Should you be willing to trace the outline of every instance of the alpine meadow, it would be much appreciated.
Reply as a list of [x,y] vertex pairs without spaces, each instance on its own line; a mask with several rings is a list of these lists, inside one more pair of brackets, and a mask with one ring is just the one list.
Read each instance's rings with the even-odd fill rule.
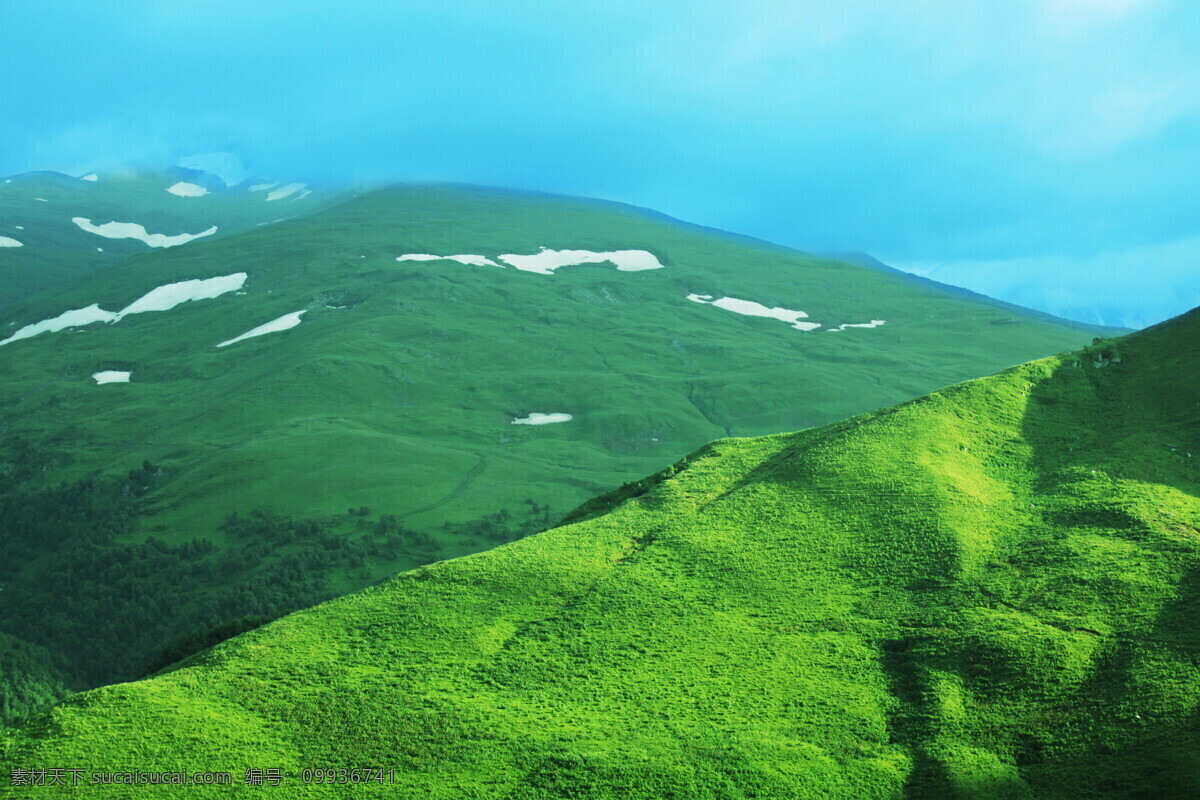
[[1200,17],[1186,0],[837,0],[604,0],[417,3],[368,0],[58,0],[4,6],[0,122],[0,800],[238,800],[242,798],[428,800],[1198,800],[1200,775],[1200,239],[1195,212],[1200,163]]
[[[462,798],[967,798],[1194,797],[1200,790],[1196,709],[1200,701],[1200,642],[1196,629],[1200,430],[1196,386],[1200,311],[1152,328],[963,383],[894,406],[795,433],[716,440],[654,475],[582,504],[554,529],[476,554],[424,566],[237,636],[142,680],[83,692],[3,735],[5,768],[62,763],[98,771],[276,768],[297,797],[344,797],[345,785],[298,780],[321,764],[388,768],[354,787],[355,796]],[[183,785],[142,788],[147,797],[225,797],[229,787]],[[84,786],[89,797],[128,797],[125,786]],[[73,790],[39,787],[39,795],[74,796]]]
[[[585,500],[656,471],[713,438],[812,427],[1087,341],[1106,330],[1058,320],[900,273],[851,265],[697,227],[620,204],[469,188],[408,186],[353,193],[319,213],[162,248],[135,243],[143,252],[6,306],[8,337],[0,341],[0,395],[5,411],[1,499],[9,555],[0,577],[0,633],[5,634],[6,716],[26,716],[65,692],[133,678],[214,637],[377,582],[401,570],[486,549],[546,528]],[[167,201],[276,208],[291,201],[250,185]],[[56,198],[60,218],[93,215],[89,182],[79,194]],[[15,180],[0,193],[28,195],[27,180]],[[133,182],[173,185],[168,174]]]

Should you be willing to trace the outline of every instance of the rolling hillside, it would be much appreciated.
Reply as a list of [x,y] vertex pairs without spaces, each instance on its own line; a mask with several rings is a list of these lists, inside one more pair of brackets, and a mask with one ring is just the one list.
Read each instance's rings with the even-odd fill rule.
[[904,276],[867,269],[689,225],[621,204],[458,187],[413,186],[368,193],[326,211],[223,238],[209,237],[141,254],[5,309],[0,342],[0,511],[10,556],[0,567],[0,631],[54,658],[42,671],[77,689],[136,677],[176,636],[246,617],[272,616],[370,585],[401,570],[494,547],[547,527],[579,503],[664,467],[708,440],[814,427],[1036,357],[1084,345],[1102,330],[1022,312]]
[[133,170],[110,170],[74,177],[51,171],[21,174],[0,180],[0,306],[12,304],[77,277],[117,264],[126,258],[155,249],[179,246],[201,238],[222,237],[314,212],[345,199],[349,193],[309,189],[305,184],[265,180],[227,186],[218,178],[200,170],[176,169],[164,172],[140,172]]
[[[83,693],[3,739],[3,769],[69,764],[91,771],[227,770],[240,785],[248,767],[278,769],[292,797],[345,797],[338,780],[363,780],[354,796],[458,798],[1063,798],[1191,798],[1200,792],[1200,628],[1197,623],[1200,552],[1200,310],[1156,328],[945,389],[894,407],[799,433],[715,441],[664,472],[580,507],[562,527],[476,555],[427,566],[232,639],[151,679]],[[138,797],[227,797],[230,789],[191,785],[138,790]],[[320,784],[304,769],[370,767],[384,773],[320,773]],[[88,797],[125,797],[120,787],[88,787]]]

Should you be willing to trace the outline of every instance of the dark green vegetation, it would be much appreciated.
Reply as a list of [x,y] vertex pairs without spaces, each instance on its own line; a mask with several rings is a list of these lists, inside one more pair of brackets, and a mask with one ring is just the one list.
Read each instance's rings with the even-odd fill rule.
[[[0,592],[0,618],[12,640],[9,674],[20,675],[23,664],[39,663],[38,669],[24,671],[54,676],[49,682],[31,677],[24,690],[19,678],[11,678],[13,687],[0,694],[9,707],[5,720],[21,715],[65,694],[60,685],[93,686],[155,671],[195,651],[242,631],[278,615],[336,595],[330,576],[341,575],[365,585],[373,581],[379,566],[434,562],[442,546],[437,538],[407,528],[393,514],[375,514],[365,507],[319,519],[297,519],[261,509],[227,518],[216,530],[221,546],[205,536],[170,545],[160,536],[130,537],[145,506],[144,497],[168,477],[162,468],[148,463],[119,478],[104,477],[25,492],[26,480],[0,493],[0,518],[5,520],[5,554],[16,568]],[[515,529],[504,513],[456,525],[453,534],[502,543],[550,526],[543,509],[534,506],[525,527]],[[19,447],[10,446],[14,464],[27,468]]]
[[68,679],[64,669],[65,659],[47,650],[15,638],[7,634],[0,634],[0,720],[11,723],[45,710],[52,703],[69,695]]
[[[110,267],[129,257],[152,251],[151,246],[134,239],[111,239],[81,230],[71,219],[80,216],[99,226],[110,221],[141,223],[149,232],[170,235],[199,233],[215,225],[214,238],[250,230],[281,218],[311,214],[347,196],[322,190],[297,200],[297,194],[267,202],[267,191],[248,192],[253,180],[227,190],[219,179],[194,170],[178,169],[162,173],[138,173],[131,171],[104,171],[94,183],[54,172],[27,173],[0,182],[0,235],[20,241],[22,247],[0,247],[0,306],[11,304],[90,272]],[[209,189],[209,194],[198,197],[179,197],[165,190],[180,180]]]
[[[134,678],[176,637],[251,615],[274,615],[358,589],[412,567],[485,549],[546,527],[587,498],[660,469],[710,439],[810,427],[901,401],[940,386],[1082,344],[1099,331],[956,294],[907,276],[862,268],[680,223],[649,212],[615,204],[464,188],[410,187],[370,193],[318,214],[133,257],[7,308],[0,328],[9,331],[94,304],[114,312],[165,283],[247,273],[244,291],[0,346],[0,505],[10,510],[0,530],[13,557],[0,561],[0,631],[53,653],[73,689]],[[446,261],[396,262],[402,253],[533,254],[540,248],[646,249],[665,267],[629,273],[603,263],[565,267],[552,275]],[[809,332],[687,300],[691,293],[730,297],[807,312],[826,327],[880,319],[883,327]],[[263,323],[304,309],[300,326],[221,348],[214,346]],[[510,422],[531,412],[573,414],[568,423],[529,427]],[[104,370],[132,371],[132,383],[97,385],[89,376]],[[215,201],[224,195],[172,199],[180,204]]]
[[[301,769],[328,766],[393,768],[399,785],[358,785],[354,796],[460,798],[1039,798],[1194,798],[1200,793],[1200,310],[1140,333],[951,387],[897,406],[799,433],[716,441],[656,478],[623,487],[575,516],[586,519],[473,556],[432,564],[233,638],[152,679],[84,692],[2,739],[3,769],[69,764],[96,770],[229,770],[239,777],[251,766],[283,769],[295,797],[345,797],[345,786],[300,786]],[[230,790],[190,786],[139,791],[138,796],[226,797]],[[120,790],[91,789],[87,796],[124,797]]]

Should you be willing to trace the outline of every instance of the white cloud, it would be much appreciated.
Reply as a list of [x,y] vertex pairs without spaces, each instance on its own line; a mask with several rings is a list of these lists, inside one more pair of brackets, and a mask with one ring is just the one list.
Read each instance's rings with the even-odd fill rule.
[[1060,32],[1088,30],[1102,24],[1120,21],[1139,8],[1150,5],[1149,0],[1049,0],[1041,7],[1040,22]]

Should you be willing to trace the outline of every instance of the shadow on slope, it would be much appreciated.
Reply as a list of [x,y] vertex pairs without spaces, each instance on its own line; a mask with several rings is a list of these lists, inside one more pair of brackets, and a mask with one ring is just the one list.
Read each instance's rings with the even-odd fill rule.
[[[993,518],[1012,522],[993,539],[993,550],[977,569],[964,569],[936,596],[917,591],[911,599],[927,615],[923,625],[904,625],[909,634],[883,642],[882,664],[898,704],[889,717],[894,742],[909,750],[914,765],[906,784],[906,798],[1077,797],[1180,798],[1200,795],[1200,624],[1200,500],[1200,406],[1196,381],[1200,314],[1194,313],[1117,342],[1099,340],[1080,354],[1029,364],[1011,372],[1008,388],[1026,397],[1017,436],[985,456],[981,470],[1011,484],[1012,498],[991,498]],[[946,626],[938,637],[928,634],[932,625]],[[992,773],[985,787],[977,777]]]
[[1036,601],[1043,614],[1078,611],[1080,594],[1089,589],[1106,609],[1091,616],[1099,644],[1092,658],[1091,674],[1072,692],[1046,707],[1055,723],[1082,731],[1074,747],[1047,749],[1042,732],[1032,728],[1020,770],[1030,781],[1069,780],[1085,793],[1136,798],[1194,797],[1200,795],[1200,726],[1196,725],[1200,701],[1200,531],[1196,528],[1200,507],[1200,417],[1200,346],[1200,313],[1196,311],[1118,341],[1098,340],[1075,358],[1062,359],[1050,378],[1033,386],[1022,432],[1032,447],[1034,487],[1045,500],[1040,514],[1046,528],[1058,531],[1052,547],[1062,562],[1059,587],[1042,586]]

